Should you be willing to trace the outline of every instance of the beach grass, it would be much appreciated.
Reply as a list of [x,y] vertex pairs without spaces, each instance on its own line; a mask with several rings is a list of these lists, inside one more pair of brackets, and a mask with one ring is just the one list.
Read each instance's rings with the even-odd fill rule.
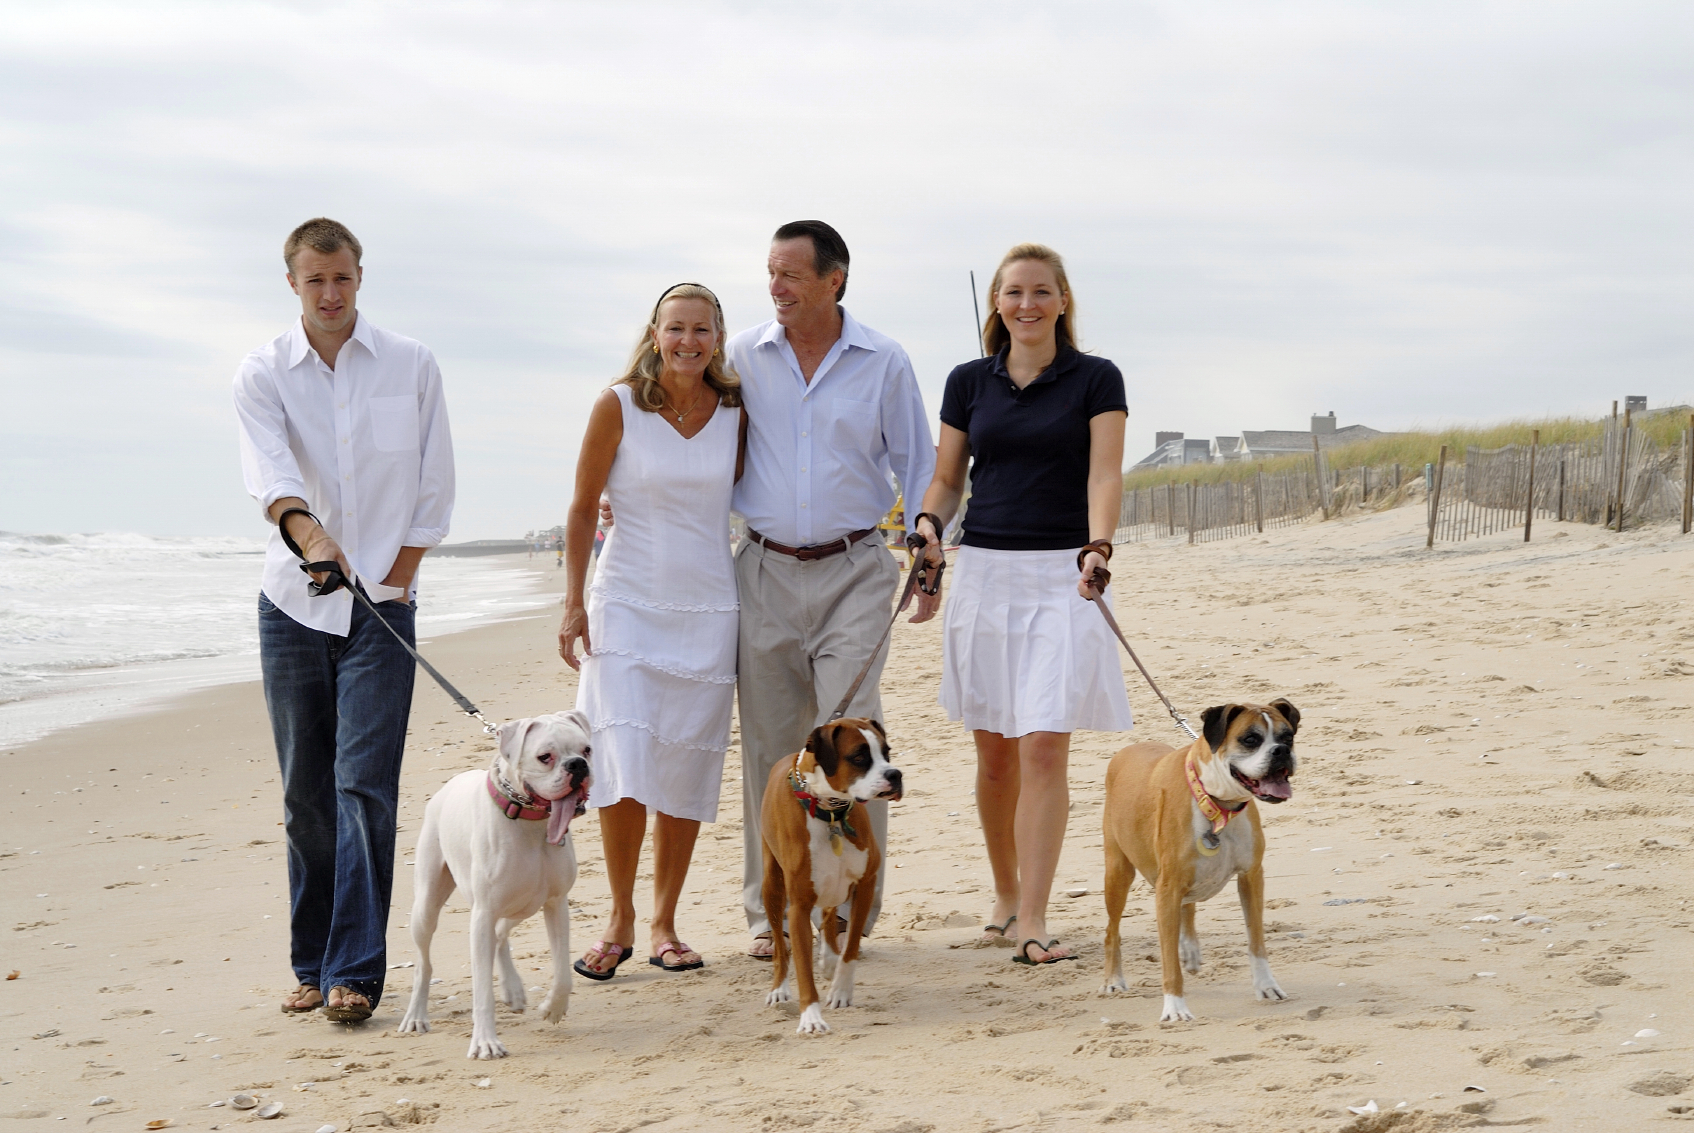
[[[1510,444],[1528,444],[1538,429],[1542,445],[1581,443],[1598,439],[1603,434],[1605,419],[1561,418],[1515,420],[1487,426],[1463,426],[1392,433],[1324,451],[1329,468],[1384,467],[1399,463],[1406,474],[1438,459],[1442,445],[1447,446],[1449,462],[1463,463],[1467,448],[1495,449]],[[1130,490],[1162,485],[1168,482],[1206,484],[1251,480],[1259,470],[1271,475],[1312,467],[1310,454],[1280,456],[1260,461],[1163,467],[1124,474],[1125,488]],[[1677,447],[1689,422],[1689,407],[1677,407],[1637,416],[1632,422],[1663,450]]]

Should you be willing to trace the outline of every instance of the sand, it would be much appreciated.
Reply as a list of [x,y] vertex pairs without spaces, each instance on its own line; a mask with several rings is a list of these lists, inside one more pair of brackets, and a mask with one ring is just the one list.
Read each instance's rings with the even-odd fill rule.
[[[0,1066],[0,1113],[18,1127],[229,1128],[255,1119],[209,1104],[243,1089],[286,1107],[268,1128],[306,1131],[429,1122],[450,1130],[782,1130],[807,1126],[857,1131],[1060,1129],[1422,1130],[1533,1123],[1550,1130],[1650,1129],[1694,1106],[1687,967],[1691,952],[1688,868],[1694,797],[1694,541],[1665,528],[1623,534],[1546,522],[1528,547],[1509,535],[1424,552],[1419,507],[1217,543],[1119,548],[1118,616],[1175,702],[1194,717],[1209,704],[1287,696],[1304,712],[1293,801],[1266,811],[1270,959],[1289,1001],[1262,1004],[1251,997],[1239,910],[1228,890],[1199,911],[1205,966],[1186,988],[1195,1023],[1162,1025],[1150,892],[1132,890],[1125,949],[1133,995],[1102,999],[1099,805],[1104,764],[1127,736],[1079,734],[1072,759],[1073,809],[1059,880],[1051,923],[1082,961],[1030,970],[1010,964],[1010,950],[969,948],[991,901],[973,806],[969,740],[936,706],[940,624],[898,626],[885,691],[888,730],[910,789],[892,821],[885,918],[860,970],[857,1006],[829,1013],[832,1035],[797,1037],[793,1010],[763,1005],[770,967],[742,956],[738,759],[731,752],[720,822],[704,829],[680,924],[709,966],[678,977],[632,962],[609,984],[577,980],[570,1016],[557,1026],[500,1009],[506,1061],[467,1061],[469,982],[465,902],[452,900],[436,942],[435,1031],[396,1036],[412,970],[400,967],[375,1018],[358,1028],[278,1012],[289,978],[278,777],[259,688],[249,683],[193,693],[150,713],[78,727],[7,753],[0,884],[7,915],[0,1006],[11,1051]],[[551,612],[434,640],[425,652],[494,716],[525,715],[574,703]],[[404,778],[402,848],[410,848],[425,799],[452,774],[487,761],[484,740],[422,676]],[[593,942],[608,903],[593,815],[574,827],[583,874],[574,894],[573,948]],[[513,937],[524,975],[546,981],[546,936],[534,920]],[[1130,684],[1139,738],[1176,738],[1139,678]],[[389,960],[409,962],[409,876],[399,868]]]

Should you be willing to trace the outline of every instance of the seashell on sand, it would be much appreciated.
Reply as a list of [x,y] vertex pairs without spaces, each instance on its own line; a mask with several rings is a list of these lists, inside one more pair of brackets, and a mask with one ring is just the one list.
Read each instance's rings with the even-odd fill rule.
[[238,1093],[227,1100],[227,1104],[232,1108],[240,1110],[252,1109],[258,1105],[258,1100],[251,1095],[244,1093]]
[[157,1130],[169,1127],[173,1124],[173,1120],[168,1118],[151,1120],[145,1124],[144,1128],[150,1130]]
[[264,1119],[271,1119],[281,1115],[284,1107],[280,1101],[272,1101],[255,1110],[255,1116]]

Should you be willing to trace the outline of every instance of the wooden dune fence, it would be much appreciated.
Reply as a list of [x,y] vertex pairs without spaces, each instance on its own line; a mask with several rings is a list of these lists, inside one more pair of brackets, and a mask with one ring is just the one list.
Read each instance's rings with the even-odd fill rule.
[[1210,484],[1176,483],[1126,490],[1113,543],[1128,543],[1179,537],[1193,543],[1232,538],[1298,523],[1329,507],[1341,484],[1373,485],[1372,492],[1386,491],[1387,476],[1379,470],[1352,470],[1352,480],[1332,474],[1321,459],[1313,461],[1313,467],[1281,474],[1256,473],[1249,479]]
[[1619,530],[1648,523],[1679,520],[1686,534],[1694,517],[1689,488],[1694,484],[1694,428],[1684,430],[1679,451],[1665,453],[1627,418],[1608,420],[1602,438],[1591,443],[1556,445],[1510,445],[1495,449],[1468,448],[1462,465],[1444,458],[1434,477],[1435,487],[1427,501],[1430,545],[1438,541],[1455,542],[1508,530],[1521,530],[1528,541],[1536,518],[1604,525]]

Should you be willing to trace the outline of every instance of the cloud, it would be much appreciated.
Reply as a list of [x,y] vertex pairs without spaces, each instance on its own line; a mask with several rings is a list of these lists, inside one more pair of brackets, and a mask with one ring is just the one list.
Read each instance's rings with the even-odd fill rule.
[[297,309],[281,278],[280,240],[299,219],[325,213],[351,224],[368,249],[361,307],[375,322],[430,343],[444,364],[458,448],[461,491],[455,538],[503,535],[561,521],[587,404],[619,368],[657,292],[680,278],[712,283],[737,327],[767,318],[762,259],[770,231],[783,220],[819,215],[843,230],[855,254],[848,306],[908,347],[933,410],[948,369],[974,353],[967,270],[984,284],[1005,247],[1038,238],[1067,254],[1086,345],[1120,362],[1130,387],[1132,460],[1162,427],[1203,435],[1298,425],[1318,410],[1385,429],[1441,420],[1600,410],[1622,392],[1646,392],[1656,403],[1689,396],[1690,204],[1693,26],[1682,3],[1291,3],[768,5],[764,4],[6,4],[0,75],[0,476],[29,488],[0,502],[0,528],[218,533],[256,530],[256,513],[239,491],[227,383],[244,352],[282,331]]

